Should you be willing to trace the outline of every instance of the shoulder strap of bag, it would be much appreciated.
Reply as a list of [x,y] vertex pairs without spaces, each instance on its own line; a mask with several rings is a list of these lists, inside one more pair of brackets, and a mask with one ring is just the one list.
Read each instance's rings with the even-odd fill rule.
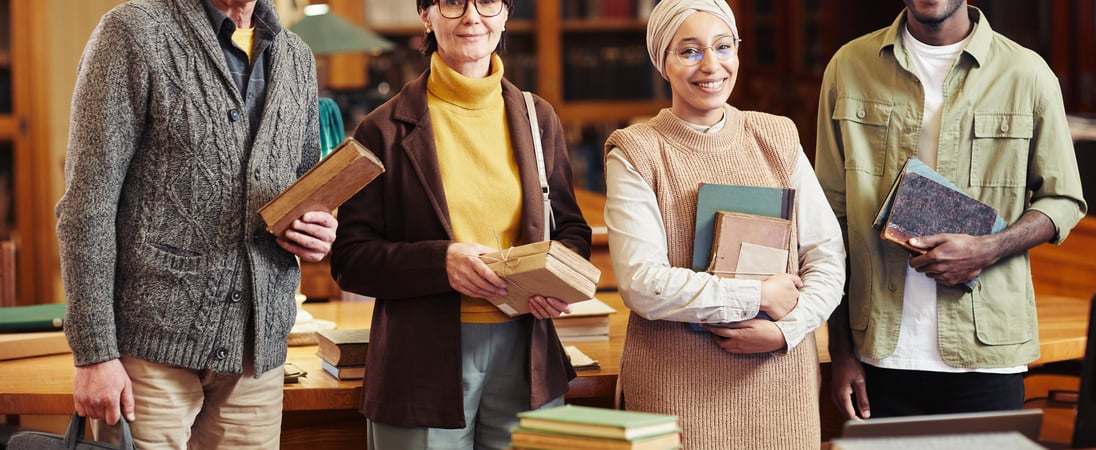
[[543,198],[545,223],[544,230],[544,240],[550,240],[550,234],[555,225],[554,216],[549,197],[549,186],[547,181],[539,123],[535,111],[534,99],[531,93],[527,91],[522,91],[527,109],[539,176],[539,181]]

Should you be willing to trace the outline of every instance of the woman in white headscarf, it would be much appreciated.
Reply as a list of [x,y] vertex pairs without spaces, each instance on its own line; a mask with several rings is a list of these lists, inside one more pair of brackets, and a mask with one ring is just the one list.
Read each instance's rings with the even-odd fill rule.
[[[624,301],[632,311],[621,363],[620,381],[626,409],[674,414],[681,418],[685,449],[817,449],[820,441],[818,356],[813,333],[840,302],[845,276],[841,231],[801,147],[795,125],[785,117],[739,110],[726,103],[739,72],[738,34],[733,13],[723,0],[662,0],[654,9],[648,22],[647,43],[652,62],[672,87],[672,106],[645,123],[614,132],[606,142],[607,222],[614,268]],[[796,194],[786,272],[760,280],[721,277],[691,269],[698,184],[712,183],[795,188]]]

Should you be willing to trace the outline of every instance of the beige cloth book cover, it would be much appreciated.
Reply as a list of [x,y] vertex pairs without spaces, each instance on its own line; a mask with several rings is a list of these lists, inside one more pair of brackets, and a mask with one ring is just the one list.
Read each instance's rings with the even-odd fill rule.
[[600,275],[600,270],[583,257],[556,241],[540,241],[507,249],[481,256],[482,260],[493,270],[507,281],[508,292],[507,296],[488,298],[488,300],[509,316],[515,316],[529,312],[528,299],[535,295],[556,298],[567,303],[576,303],[593,298]]
[[708,272],[719,276],[731,278],[762,278],[778,273],[786,273],[791,229],[791,222],[786,219],[734,212],[721,211],[717,213],[715,233],[713,240],[712,259]]

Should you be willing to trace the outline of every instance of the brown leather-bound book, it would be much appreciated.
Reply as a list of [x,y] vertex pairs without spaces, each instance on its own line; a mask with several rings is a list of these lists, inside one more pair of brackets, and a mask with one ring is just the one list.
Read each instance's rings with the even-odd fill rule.
[[[721,211],[717,213],[715,232],[712,251],[712,259],[708,272],[719,276],[731,278],[738,277],[764,277],[787,271],[787,252],[789,248],[791,229],[791,220],[744,213]],[[739,266],[740,262],[751,257],[766,259],[761,265],[750,264],[740,270]],[[782,254],[782,259],[771,251],[765,254],[765,249],[772,249]]]
[[370,333],[370,328],[362,329],[332,329],[316,331],[317,343],[317,355],[323,360],[336,367],[353,366],[361,366],[365,365]]
[[344,142],[258,211],[267,225],[267,229],[276,236],[280,236],[292,222],[308,211],[333,211],[379,175],[385,171],[383,164],[373,153],[352,138],[347,138]]

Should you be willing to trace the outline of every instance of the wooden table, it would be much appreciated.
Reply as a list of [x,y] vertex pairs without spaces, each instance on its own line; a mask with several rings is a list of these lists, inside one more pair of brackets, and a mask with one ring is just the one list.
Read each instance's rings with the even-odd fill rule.
[[[289,347],[288,360],[309,373],[297,383],[285,385],[283,404],[284,409],[282,447],[320,449],[364,448],[365,431],[363,418],[357,412],[361,391],[361,380],[340,381],[324,372],[314,346]],[[71,354],[65,354],[5,361],[0,361],[0,414],[31,415],[70,415],[73,410],[72,387],[73,370]],[[628,315],[616,294],[605,300],[621,312],[611,315],[611,337],[609,342],[589,342],[573,343],[585,353],[601,363],[602,370],[580,372],[579,377],[572,381],[568,398],[583,402],[611,401],[615,386]],[[369,326],[374,302],[306,303],[304,307],[317,319],[334,321],[342,328],[363,328]]]
[[[361,381],[338,381],[324,372],[315,353],[315,346],[290,347],[288,359],[309,373],[298,384],[286,384],[283,403],[285,412],[282,442],[284,448],[298,448],[306,445],[313,450],[328,448],[362,448],[365,434],[364,421],[356,411],[361,392]],[[73,367],[70,354],[0,361],[0,414],[35,415],[69,415],[73,411],[72,388]],[[608,342],[583,342],[573,343],[589,356],[600,362],[601,370],[579,372],[579,377],[572,381],[567,398],[572,402],[611,406],[613,398],[629,313],[617,292],[601,292],[598,297],[619,311],[611,317],[610,338]],[[1089,300],[1049,296],[1038,298],[1042,357],[1034,365],[1083,357]],[[367,327],[371,319],[372,302],[331,302],[304,305],[318,319],[336,321],[342,329]],[[819,349],[826,349],[825,333],[819,333]],[[828,395],[821,400],[828,403]]]

